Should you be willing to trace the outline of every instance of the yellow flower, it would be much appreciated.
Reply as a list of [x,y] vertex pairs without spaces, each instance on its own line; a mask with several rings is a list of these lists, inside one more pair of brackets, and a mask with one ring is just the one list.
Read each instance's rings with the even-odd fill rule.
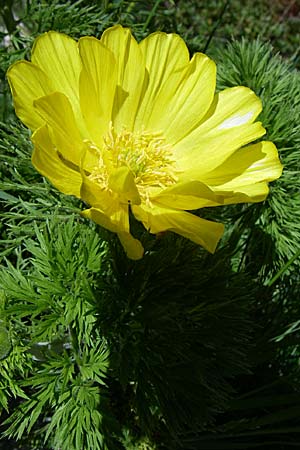
[[32,139],[34,146],[32,161],[37,170],[51,181],[61,192],[82,198],[90,207],[81,214],[117,234],[128,256],[137,260],[143,256],[142,244],[130,234],[129,211],[152,233],[170,230],[192,240],[213,253],[223,232],[223,225],[200,218],[186,211],[212,206],[243,202],[255,202],[264,200],[269,192],[267,182],[280,177],[282,169],[275,146],[270,141],[247,145],[266,133],[260,122],[254,122],[262,109],[260,99],[247,87],[232,87],[215,95],[216,69],[214,62],[204,54],[196,53],[190,61],[188,50],[183,40],[177,34],[153,33],[138,44],[129,30],[117,25],[105,31],[100,40],[92,37],[83,37],[77,42],[66,35],[51,31],[38,37],[33,47],[31,61],[20,61],[9,67],[8,76],[17,115],[33,132]]

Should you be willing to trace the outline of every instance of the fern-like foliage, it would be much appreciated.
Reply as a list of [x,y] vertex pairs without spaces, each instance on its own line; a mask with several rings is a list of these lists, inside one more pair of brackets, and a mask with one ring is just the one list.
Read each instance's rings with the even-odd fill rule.
[[[17,390],[12,392],[26,398],[8,419],[11,424],[6,433],[19,439],[25,431],[28,433],[37,423],[45,429],[45,440],[50,439],[54,448],[71,449],[88,448],[103,449],[101,394],[105,387],[105,380],[108,367],[109,351],[105,340],[95,327],[96,318],[93,313],[95,299],[92,292],[94,285],[93,277],[101,268],[102,245],[93,230],[72,218],[64,223],[54,216],[53,221],[47,221],[43,230],[34,225],[36,239],[27,241],[24,248],[29,257],[22,256],[21,268],[15,268],[8,261],[1,274],[1,288],[8,293],[3,315],[15,335],[12,345],[13,349],[2,370],[10,363],[10,372],[18,371]],[[30,363],[30,371],[18,370],[23,358]],[[25,355],[20,359],[16,358],[21,347]],[[51,423],[47,425],[48,413],[52,416]]]

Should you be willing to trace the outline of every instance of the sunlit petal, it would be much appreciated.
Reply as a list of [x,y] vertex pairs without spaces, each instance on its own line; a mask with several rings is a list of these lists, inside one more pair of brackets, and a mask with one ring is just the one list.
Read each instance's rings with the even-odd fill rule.
[[104,211],[99,208],[92,208],[82,211],[81,215],[86,218],[88,218],[107,229],[113,232],[122,233],[124,232],[129,233],[129,225],[128,206],[123,205],[116,201],[112,202],[109,211]]
[[185,43],[177,34],[169,34],[161,32],[155,32],[144,39],[139,45],[143,55],[148,75],[148,79],[147,88],[143,94],[135,122],[135,130],[143,126],[147,125],[146,121],[154,107],[158,107],[160,100],[164,96],[167,89],[175,93],[178,85],[182,76],[183,71],[189,62],[189,53]]
[[144,251],[143,247],[140,241],[132,236],[130,233],[123,232],[119,232],[118,234],[117,232],[120,241],[127,255],[130,259],[137,260],[141,259],[143,257]]
[[150,208],[145,205],[141,206],[133,206],[133,212],[136,218],[142,222],[147,230],[153,233],[157,233],[169,230],[181,235],[202,246],[210,252],[214,252],[224,230],[224,225],[216,222],[211,222],[184,211],[180,211],[159,207]]
[[174,150],[180,169],[186,172],[186,176],[191,178],[195,177],[197,173],[203,174],[213,169],[221,164],[237,150],[241,147],[259,138],[265,134],[265,130],[262,126],[260,122],[254,122],[262,108],[260,99],[249,89],[244,87],[236,87],[227,89],[216,95],[211,107],[206,116],[198,127],[174,146]]
[[132,131],[135,119],[141,99],[146,73],[144,59],[140,47],[132,35],[130,29],[121,27],[120,24],[106,30],[101,37],[101,43],[113,53],[117,66],[117,87],[114,99],[113,114],[113,123],[116,129],[120,131],[123,127]]
[[79,40],[79,49],[83,67],[81,72],[79,89],[80,95],[80,102],[82,113],[91,136],[94,142],[101,145],[103,141],[103,137],[106,133],[110,122],[112,119],[112,111],[117,79],[117,68],[116,61],[112,52],[105,47],[100,41],[92,37],[84,37]]
[[34,101],[35,110],[40,114],[45,123],[49,124],[51,137],[57,148],[65,159],[75,164],[79,167],[83,151],[83,141],[77,126],[71,105],[68,99],[64,94],[57,92],[41,98]]
[[81,177],[79,173],[68,166],[61,160],[49,135],[48,129],[46,125],[44,125],[33,134],[32,139],[34,146],[34,150],[32,156],[32,163],[41,174],[47,178],[58,189],[63,193],[80,197]]
[[44,121],[43,120],[34,108],[33,103],[37,98],[50,94],[54,89],[50,79],[39,67],[27,61],[20,61],[13,64],[9,69],[7,73],[7,77],[12,91],[16,113],[23,123],[33,130],[38,128],[43,125]]
[[39,36],[35,41],[32,51],[31,60],[46,73],[51,80],[54,89],[64,94],[69,98],[76,115],[80,116],[79,93],[79,79],[81,68],[81,64],[77,42],[67,35],[53,31],[50,31]]
[[199,208],[224,204],[222,196],[215,195],[214,191],[204,184],[198,181],[188,181],[190,182],[178,183],[162,191],[158,194],[152,197],[152,201],[171,208],[187,210],[199,209]]
[[215,90],[216,68],[215,63],[205,55],[200,53],[196,53],[183,72],[180,81],[177,86],[171,81],[164,86],[156,100],[154,107],[149,110],[149,116],[145,121],[145,125],[151,129],[163,129],[165,137],[174,145],[192,131],[201,121],[209,109],[214,97]]
[[221,165],[212,171],[207,173],[203,177],[203,181],[209,185],[224,190],[230,190],[264,181],[271,181],[280,177],[283,168],[279,160],[277,150],[274,144],[270,142],[265,141],[257,144],[251,145],[240,149],[236,152]]

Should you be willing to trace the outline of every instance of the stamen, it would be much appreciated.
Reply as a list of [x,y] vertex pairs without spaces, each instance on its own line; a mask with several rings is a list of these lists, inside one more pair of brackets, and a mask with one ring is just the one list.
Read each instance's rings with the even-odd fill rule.
[[102,149],[98,149],[99,158],[97,167],[92,171],[89,177],[101,185],[104,189],[108,189],[108,179],[110,171],[114,169],[125,165],[131,170],[134,176],[136,185],[141,195],[149,201],[149,190],[166,187],[173,184],[178,180],[175,168],[175,162],[172,158],[172,149],[171,145],[167,144],[163,136],[159,133],[152,133],[147,131],[133,132],[124,130],[117,134],[111,124],[107,134],[104,138],[104,143]]

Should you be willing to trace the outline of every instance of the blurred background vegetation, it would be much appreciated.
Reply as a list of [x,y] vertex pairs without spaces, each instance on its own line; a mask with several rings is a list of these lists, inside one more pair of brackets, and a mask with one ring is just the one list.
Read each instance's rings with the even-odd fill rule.
[[[300,0],[122,1],[0,0],[0,264],[0,407],[3,436],[0,442],[0,449],[44,450],[167,450],[270,449],[283,450],[300,447],[300,301],[299,297],[300,195]],[[35,36],[51,29],[63,32],[77,38],[83,35],[100,35],[104,29],[116,23],[131,27],[138,41],[155,30],[179,33],[185,40],[191,52],[204,51],[218,63],[218,89],[239,85],[249,86],[261,97],[264,107],[260,118],[267,131],[267,137],[277,145],[285,169],[282,177],[271,185],[270,195],[263,204],[234,206],[205,210],[203,214],[226,223],[226,234],[217,253],[210,256],[190,242],[167,233],[158,239],[143,232],[137,223],[133,224],[149,251],[140,263],[127,260],[114,236],[79,218],[80,202],[57,192],[31,165],[30,156],[32,149],[29,133],[15,117],[5,73],[14,61],[29,57]]]

